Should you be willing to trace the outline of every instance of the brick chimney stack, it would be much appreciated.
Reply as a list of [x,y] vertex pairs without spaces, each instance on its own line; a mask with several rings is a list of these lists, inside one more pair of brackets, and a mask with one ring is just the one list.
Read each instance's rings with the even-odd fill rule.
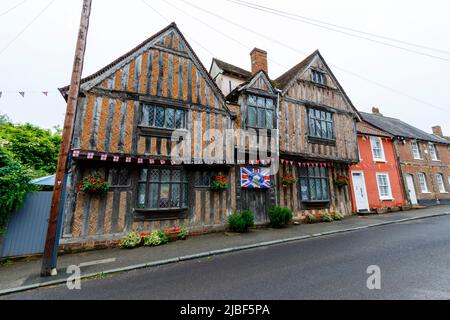
[[379,108],[377,107],[373,107],[372,109],[372,113],[376,115],[383,116],[380,112]]
[[251,67],[252,75],[254,75],[261,70],[265,71],[268,75],[267,53],[266,51],[256,48],[255,48],[250,52],[251,60]]
[[443,137],[443,134],[441,126],[433,126],[432,128],[433,134],[439,136],[439,137]]

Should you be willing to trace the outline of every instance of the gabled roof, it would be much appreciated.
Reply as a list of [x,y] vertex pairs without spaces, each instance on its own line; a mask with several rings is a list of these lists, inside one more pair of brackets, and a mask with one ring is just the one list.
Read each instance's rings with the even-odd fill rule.
[[275,86],[281,90],[283,90],[295,76],[301,72],[311,63],[315,56],[320,51],[316,50],[310,55],[302,61],[274,80]]
[[390,134],[373,126],[367,122],[365,121],[361,121],[356,124],[358,134],[370,135],[375,136],[392,138],[393,136]]
[[240,92],[246,89],[250,89],[251,86],[254,81],[258,78],[262,76],[269,86],[268,87],[267,93],[272,94],[276,94],[275,92],[275,88],[267,73],[263,70],[259,70],[256,74],[252,76],[246,81],[240,84],[229,93],[226,97],[227,101],[232,102],[236,102]]
[[[216,92],[223,100],[223,105],[228,112],[228,109],[225,102],[225,98],[222,92],[218,87],[216,83],[212,78],[209,72],[208,72],[199,58],[177,26],[175,22],[173,22],[167,26],[131,50],[118,58],[103,68],[91,75],[81,79],[80,85],[88,86],[90,82],[101,76],[103,76],[112,69],[115,68],[126,60],[129,59],[139,51],[165,33],[171,29],[174,29],[179,35],[183,41],[186,45],[187,49],[192,53],[194,59],[198,64],[206,77],[210,80],[210,83]],[[64,98],[67,99],[67,94],[69,89],[69,85],[59,89]]]
[[274,81],[275,87],[279,89],[284,93],[287,88],[292,80],[299,74],[304,72],[307,68],[313,61],[317,55],[322,61],[327,70],[328,70],[329,74],[334,80],[338,88],[348,102],[355,113],[359,121],[360,120],[360,116],[359,112],[353,104],[348,96],[345,91],[339,83],[320,52],[316,50],[302,61],[276,79]]
[[370,113],[360,112],[363,119],[372,125],[395,136],[407,138],[433,142],[438,143],[449,144],[449,141],[432,134],[427,133],[421,130],[398,119],[394,118],[387,117]]
[[216,58],[213,58],[211,66],[215,62],[219,68],[223,70],[224,72],[232,75],[237,76],[246,80],[250,79],[252,77],[252,73],[251,72],[231,64],[227,63]]

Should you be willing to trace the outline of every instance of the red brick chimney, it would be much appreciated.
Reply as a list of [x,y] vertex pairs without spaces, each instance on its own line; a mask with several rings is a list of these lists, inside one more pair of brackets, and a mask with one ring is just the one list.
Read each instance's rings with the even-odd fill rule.
[[383,116],[380,112],[379,108],[377,107],[373,107],[372,109],[372,113],[376,115]]
[[441,126],[433,126],[432,128],[433,134],[434,134],[440,137],[443,137],[443,134]]
[[252,75],[254,75],[261,70],[265,71],[268,75],[267,53],[266,51],[256,48],[255,48],[250,52],[251,60],[251,65]]

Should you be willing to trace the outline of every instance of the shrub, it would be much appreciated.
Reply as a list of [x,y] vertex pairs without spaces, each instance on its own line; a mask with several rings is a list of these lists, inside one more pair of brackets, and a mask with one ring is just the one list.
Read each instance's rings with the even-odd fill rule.
[[253,212],[252,212],[248,210],[245,210],[241,212],[241,215],[243,219],[245,224],[247,227],[251,227],[254,226],[254,216]]
[[309,223],[316,223],[320,221],[321,219],[321,218],[313,214],[307,214],[306,217],[306,222]]
[[160,229],[156,230],[151,234],[154,234],[158,236],[161,240],[161,244],[165,244],[169,241],[167,236],[165,232],[162,230],[158,230]]
[[120,242],[120,246],[126,248],[133,248],[139,245],[141,245],[140,244],[142,240],[141,236],[135,232],[129,232]]
[[287,208],[283,207],[273,207],[269,212],[269,217],[271,226],[275,228],[280,228],[286,225],[293,219],[293,215],[291,210]]
[[333,220],[333,218],[330,213],[322,213],[321,216],[321,220],[324,222],[332,222]]
[[178,238],[182,240],[185,240],[189,234],[189,232],[187,228],[183,226],[182,228],[181,226],[181,229],[179,233]]
[[144,246],[157,246],[161,244],[161,239],[158,234],[152,233],[149,235],[143,236]]
[[339,221],[344,219],[344,215],[342,213],[336,212],[334,214],[334,220]]
[[249,227],[253,226],[254,224],[254,214],[250,211],[246,210],[241,212],[236,212],[229,216],[228,219],[229,227],[231,231],[238,232],[247,232]]

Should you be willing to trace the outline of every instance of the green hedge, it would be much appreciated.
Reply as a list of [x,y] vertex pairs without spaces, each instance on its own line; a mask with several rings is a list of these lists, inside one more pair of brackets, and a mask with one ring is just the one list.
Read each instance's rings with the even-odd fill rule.
[[229,227],[231,231],[243,233],[248,231],[248,229],[254,225],[254,213],[248,210],[244,210],[244,211],[234,213],[228,217],[228,219]]

